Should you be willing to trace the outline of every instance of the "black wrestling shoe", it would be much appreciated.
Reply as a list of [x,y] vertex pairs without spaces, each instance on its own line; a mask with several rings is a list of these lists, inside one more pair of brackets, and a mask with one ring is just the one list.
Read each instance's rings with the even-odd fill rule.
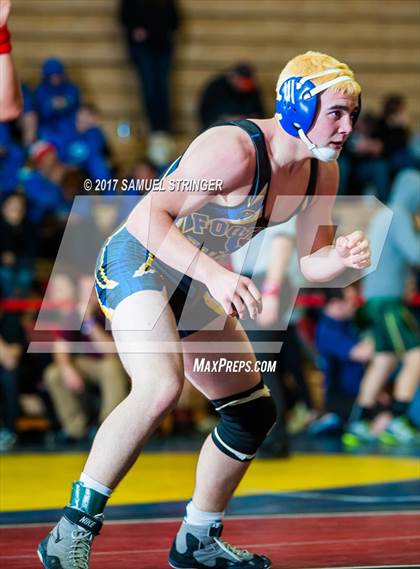
[[183,522],[173,543],[169,556],[169,565],[175,569],[246,569],[269,569],[272,565],[270,560],[266,557],[251,553],[245,550],[239,550],[220,539],[223,528],[222,523],[217,523],[210,526],[196,526]]

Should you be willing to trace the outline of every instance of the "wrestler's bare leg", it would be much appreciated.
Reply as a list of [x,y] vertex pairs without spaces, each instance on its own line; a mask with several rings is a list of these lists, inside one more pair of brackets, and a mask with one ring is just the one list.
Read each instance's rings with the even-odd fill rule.
[[[231,360],[248,360],[255,363],[255,355],[246,335],[237,320],[229,317],[223,331],[199,331],[183,340],[185,375],[208,399],[212,400],[226,397],[251,388],[258,384],[261,378],[259,373],[255,372],[228,373],[226,372],[216,373],[194,372],[193,367],[195,358],[205,358],[210,361],[218,360],[222,357]],[[197,467],[195,488],[193,496],[193,503],[198,509],[209,512],[220,512],[224,510],[234,491],[244,475],[250,463],[237,461],[222,453],[215,445],[209,436],[201,449]],[[206,353],[202,347],[214,342],[225,344],[229,342],[240,342],[246,350],[241,353]],[[197,351],[193,346],[197,343]]]
[[[176,404],[181,392],[184,379],[182,353],[170,352],[155,353],[145,351],[146,342],[151,342],[156,346],[168,341],[181,347],[174,317],[165,294],[157,291],[141,291],[126,298],[116,308],[112,322],[113,335],[122,362],[131,380],[131,389],[129,395],[109,415],[99,429],[83,472],[93,479],[110,488],[114,488],[124,476],[136,460],[145,443],[166,415]],[[140,329],[157,320],[156,325],[149,331]],[[138,346],[139,350],[132,351],[133,346]]]

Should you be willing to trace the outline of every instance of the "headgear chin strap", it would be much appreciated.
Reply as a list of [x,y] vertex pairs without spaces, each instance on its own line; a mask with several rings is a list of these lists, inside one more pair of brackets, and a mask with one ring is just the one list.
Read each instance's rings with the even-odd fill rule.
[[345,75],[338,76],[317,86],[311,80],[311,79],[343,72],[339,69],[329,69],[302,77],[291,77],[285,80],[281,85],[277,94],[276,109],[280,124],[285,131],[292,136],[298,137],[313,154],[318,159],[326,162],[335,160],[338,158],[340,151],[329,147],[318,147],[308,138],[307,134],[311,127],[316,115],[318,103],[318,94],[335,85],[345,81],[352,80],[352,77]]
[[333,148],[327,147],[318,147],[312,142],[310,140],[303,131],[302,129],[298,129],[298,136],[307,147],[314,155],[317,159],[322,161],[327,162],[333,161],[338,159],[340,151]]

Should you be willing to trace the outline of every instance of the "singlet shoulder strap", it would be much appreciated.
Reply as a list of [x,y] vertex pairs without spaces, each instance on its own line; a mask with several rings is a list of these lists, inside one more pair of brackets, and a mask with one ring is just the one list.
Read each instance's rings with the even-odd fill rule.
[[318,174],[319,167],[319,163],[317,159],[312,158],[310,162],[310,173],[308,183],[305,194],[305,196],[301,204],[298,208],[294,213],[292,217],[307,208],[310,204],[315,194]]
[[318,174],[318,169],[319,163],[317,159],[313,158],[312,157],[310,164],[310,174],[308,184],[305,195],[308,197],[313,197],[315,193],[316,189],[317,180]]
[[[256,164],[255,173],[252,186],[249,196],[254,197],[260,194],[264,187],[268,187],[271,180],[271,166],[263,133],[259,127],[253,122],[244,118],[243,120],[224,122],[214,126],[237,126],[243,129],[250,137],[254,145],[256,156]],[[172,173],[178,166],[184,154],[183,153],[168,167],[160,177],[162,179]]]
[[250,194],[250,196],[257,196],[264,188],[269,186],[271,179],[271,166],[268,154],[264,135],[262,131],[253,121],[246,119],[226,122],[217,126],[227,126],[225,125],[237,126],[244,130],[249,135],[253,142],[256,154],[256,166],[254,178]]

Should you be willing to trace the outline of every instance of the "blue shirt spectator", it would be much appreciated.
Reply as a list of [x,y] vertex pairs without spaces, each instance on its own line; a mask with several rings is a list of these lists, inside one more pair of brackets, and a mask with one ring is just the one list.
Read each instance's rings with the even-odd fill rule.
[[55,149],[53,145],[45,141],[41,141],[32,146],[30,155],[36,167],[32,170],[25,171],[22,177],[22,184],[24,188],[28,204],[28,217],[31,222],[35,224],[40,224],[47,213],[52,213],[58,215],[68,213],[69,207],[65,201],[60,187],[52,177],[52,173],[57,162],[57,158]]
[[316,345],[321,357],[321,365],[325,380],[325,385],[327,392],[337,384],[337,387],[344,392],[355,397],[358,392],[364,369],[363,364],[351,360],[350,356],[352,349],[358,344],[359,339],[354,327],[352,320],[337,320],[323,313],[318,323],[316,337]]
[[320,366],[324,374],[325,405],[327,413],[335,413],[343,423],[348,418],[353,404],[357,396],[364,371],[365,365],[373,355],[373,344],[368,340],[360,340],[359,334],[354,322],[354,317],[357,306],[357,294],[354,287],[348,287],[344,289],[325,289],[326,305],[318,323],[316,333],[316,345],[320,358]]
[[111,172],[107,160],[109,151],[105,135],[99,124],[96,109],[91,105],[83,104],[77,112],[75,117],[75,121],[66,131],[50,139],[57,148],[60,159],[67,164],[83,169],[91,179],[111,179]]
[[59,59],[52,58],[45,61],[42,68],[43,77],[41,82],[35,91],[33,96],[34,106],[39,118],[39,126],[38,137],[45,140],[49,140],[60,135],[65,135],[67,129],[74,125],[75,115],[80,103],[80,95],[78,87],[67,78],[64,65]]

